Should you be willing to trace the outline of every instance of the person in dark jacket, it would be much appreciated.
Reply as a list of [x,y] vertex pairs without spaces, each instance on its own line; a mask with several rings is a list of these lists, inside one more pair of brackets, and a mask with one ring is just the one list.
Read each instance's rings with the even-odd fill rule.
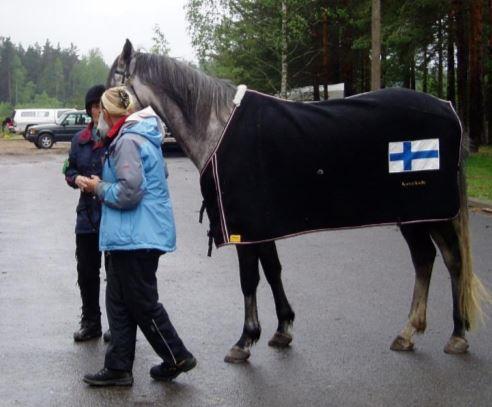
[[169,381],[194,368],[197,362],[182,342],[158,296],[156,273],[160,255],[175,250],[176,240],[175,224],[166,176],[165,164],[161,149],[163,134],[162,123],[151,107],[132,114],[132,98],[124,87],[110,88],[101,97],[102,116],[99,121],[98,129],[103,133],[110,129],[105,138],[108,148],[101,181],[97,176],[88,181],[88,189],[95,192],[103,203],[100,236],[100,249],[109,254],[108,260],[106,295],[106,307],[111,333],[111,342],[107,348],[104,366],[98,373],[84,375],[84,382],[94,386],[106,386],[113,385],[128,386],[133,384],[132,368],[134,359],[137,325],[163,362],[151,368],[150,375],[156,380]]
[[[77,280],[80,290],[82,302],[82,313],[79,330],[74,333],[74,340],[78,342],[100,337],[102,333],[101,326],[101,315],[99,303],[100,281],[101,255],[99,248],[99,227],[101,215],[101,204],[98,198],[92,193],[85,190],[87,180],[94,175],[100,176],[102,172],[102,166],[105,150],[103,143],[99,141],[96,130],[100,111],[100,98],[106,88],[102,85],[97,85],[90,88],[87,92],[85,102],[87,114],[91,116],[92,120],[88,127],[78,133],[73,137],[69,154],[64,171],[66,181],[69,186],[80,189],[80,196],[76,211],[77,215],[75,228],[76,240]],[[105,340],[109,340],[109,333],[105,333]]]

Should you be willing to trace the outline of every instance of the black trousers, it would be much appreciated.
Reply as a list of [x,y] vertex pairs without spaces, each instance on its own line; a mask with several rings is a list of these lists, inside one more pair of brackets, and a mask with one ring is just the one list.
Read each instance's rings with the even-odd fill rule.
[[77,270],[78,277],[77,281],[80,289],[82,302],[82,319],[100,323],[100,317],[101,315],[99,303],[100,281],[101,253],[99,250],[99,237],[97,233],[92,233],[88,234],[76,234],[76,248]]
[[158,296],[156,272],[161,252],[156,250],[134,250],[130,251],[109,251],[108,262],[106,296],[106,303],[107,313],[111,335],[111,341],[107,349],[104,367],[115,370],[131,371],[134,359],[137,326],[139,327],[154,350],[162,359],[172,364],[191,355],[185,347],[174,328],[165,309],[158,301]]

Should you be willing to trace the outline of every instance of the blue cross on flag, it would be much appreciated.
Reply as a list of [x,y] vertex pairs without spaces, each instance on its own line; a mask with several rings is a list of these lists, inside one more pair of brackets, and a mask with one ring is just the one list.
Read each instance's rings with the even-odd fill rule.
[[440,166],[439,155],[439,139],[428,139],[424,140],[409,141],[397,142],[389,142],[389,173],[395,173],[434,170],[439,170]]

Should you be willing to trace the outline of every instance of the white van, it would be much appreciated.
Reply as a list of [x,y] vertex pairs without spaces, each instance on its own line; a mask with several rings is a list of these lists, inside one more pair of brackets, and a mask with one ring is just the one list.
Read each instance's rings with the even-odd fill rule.
[[56,123],[63,113],[74,110],[69,108],[55,109],[39,109],[36,108],[32,109],[16,109],[13,114],[14,130],[17,133],[25,133],[28,127],[38,124]]

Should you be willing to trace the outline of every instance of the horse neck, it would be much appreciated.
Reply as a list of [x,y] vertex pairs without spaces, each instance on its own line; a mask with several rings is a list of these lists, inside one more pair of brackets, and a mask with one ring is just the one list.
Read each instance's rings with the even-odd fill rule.
[[[159,116],[167,123],[172,131],[172,135],[198,169],[200,171],[204,168],[217,145],[233,109],[233,93],[227,101],[226,107],[219,112],[212,108],[209,117],[201,122],[189,123],[184,116],[183,112],[179,109],[177,105],[167,97],[159,97],[152,89],[152,87],[142,83],[136,77],[133,83],[134,89],[141,100],[141,103],[151,105]],[[205,100],[200,103],[210,103],[210,100]],[[199,105],[196,110],[200,109]],[[232,92],[236,92],[233,88]]]

